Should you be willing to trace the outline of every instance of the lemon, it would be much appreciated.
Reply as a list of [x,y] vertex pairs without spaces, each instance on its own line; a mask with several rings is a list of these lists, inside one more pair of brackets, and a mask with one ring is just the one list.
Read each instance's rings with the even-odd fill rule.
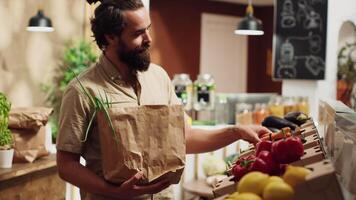
[[293,166],[289,165],[284,175],[283,176],[284,181],[294,188],[297,185],[305,181],[306,176],[312,172],[308,169],[303,167]]
[[234,193],[227,198],[227,199],[236,200],[261,200],[263,199],[259,196],[253,193],[238,193],[236,192]]
[[231,194],[224,200],[234,200],[237,196],[238,195],[240,194],[237,192],[235,192]]
[[290,200],[293,198],[294,192],[293,188],[291,186],[284,182],[280,182],[276,181],[278,182],[272,182],[267,185],[264,189],[263,194],[263,199],[266,200]]
[[253,171],[255,172],[251,172],[242,177],[238,184],[237,189],[238,192],[241,193],[248,193],[248,192],[256,194],[261,196],[264,188],[268,182],[269,177],[268,175],[261,172]]
[[265,185],[267,185],[272,182],[284,182],[284,181],[281,177],[275,176],[270,176],[268,179],[267,184]]

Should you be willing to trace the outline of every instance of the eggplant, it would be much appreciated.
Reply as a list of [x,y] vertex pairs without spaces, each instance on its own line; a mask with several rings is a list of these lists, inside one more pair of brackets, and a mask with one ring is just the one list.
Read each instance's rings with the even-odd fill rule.
[[298,126],[295,124],[283,118],[282,118],[275,116],[268,116],[262,121],[262,125],[266,127],[270,127],[274,128],[281,129],[285,127],[289,127],[292,129],[290,130],[295,130]]
[[293,112],[290,112],[285,115],[284,118],[285,119],[289,121],[298,125],[299,126],[305,123],[309,118],[305,113],[297,111]]

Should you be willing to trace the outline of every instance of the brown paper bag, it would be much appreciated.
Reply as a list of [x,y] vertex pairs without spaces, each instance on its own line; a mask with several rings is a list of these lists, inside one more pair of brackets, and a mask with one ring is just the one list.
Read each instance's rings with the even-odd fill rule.
[[49,155],[49,152],[46,150],[45,145],[45,137],[46,131],[45,126],[41,126],[38,130],[26,129],[10,129],[14,137],[14,156],[13,161],[16,162],[32,162],[37,159],[41,157]]
[[50,115],[53,111],[53,109],[51,108],[39,107],[21,107],[17,108],[12,108],[9,114],[9,128],[24,129],[38,129],[42,126],[46,125],[47,122]]
[[37,159],[41,157],[45,156],[49,154],[45,147],[45,139],[46,133],[45,126],[51,113],[53,112],[53,108],[37,107],[28,107],[24,108],[14,108],[10,110],[9,117],[9,127],[14,137],[14,162],[32,162]]
[[183,107],[178,105],[173,106],[157,105],[145,106],[125,108],[110,108],[109,113],[119,142],[115,142],[112,129],[110,128],[108,120],[103,112],[99,112],[97,116],[100,138],[102,159],[103,163],[103,171],[105,179],[113,183],[121,183],[134,175],[140,170],[144,172],[144,179],[142,183],[146,183],[156,181],[166,176],[172,184],[178,183],[182,174],[185,164],[185,151],[184,118]]

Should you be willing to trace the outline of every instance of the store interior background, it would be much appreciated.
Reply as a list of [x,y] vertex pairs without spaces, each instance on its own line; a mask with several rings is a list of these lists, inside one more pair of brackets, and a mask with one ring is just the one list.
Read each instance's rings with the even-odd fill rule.
[[[25,1],[17,0],[2,0],[0,4],[0,16],[4,19],[3,28],[0,34],[0,73],[2,77],[0,81],[0,90],[5,92],[15,106],[37,106],[44,105],[45,95],[40,86],[50,81],[56,67],[59,63],[65,44],[69,42],[84,39],[91,41],[89,19],[93,12],[94,6],[88,6],[84,0],[29,0]],[[272,1],[261,1],[255,0],[255,15],[263,21],[265,35],[258,37],[248,37],[246,65],[246,84],[245,91],[235,91],[239,92],[275,92],[287,96],[308,96],[311,107],[311,114],[316,117],[318,101],[319,98],[336,99],[337,55],[338,51],[340,30],[344,22],[356,22],[356,1],[350,0],[328,1],[327,50],[325,80],[316,81],[294,80],[272,81],[270,73],[272,62],[271,56],[273,40],[273,5],[268,5]],[[152,33],[154,42],[152,48],[152,60],[165,68],[171,77],[177,73],[188,73],[194,81],[200,72],[201,41],[202,13],[208,13],[226,16],[244,17],[245,8],[243,4],[219,1],[195,0],[166,1],[162,0],[147,0],[144,4],[149,5],[153,24]],[[40,6],[44,9],[45,14],[51,18],[54,25],[55,31],[51,33],[33,33],[25,31],[29,18],[35,14]],[[229,79],[224,79],[225,82],[217,82],[217,92],[220,86],[232,84]],[[216,68],[229,70],[235,66],[216,66]],[[219,56],[224,57],[225,52],[215,52]],[[219,41],[214,42],[224,43],[224,37]]]
[[[45,106],[45,94],[41,89],[41,84],[50,82],[54,74],[54,70],[60,62],[65,43],[82,39],[92,41],[90,29],[89,18],[93,14],[94,6],[90,6],[83,0],[1,0],[0,5],[0,17],[3,21],[0,36],[0,90],[6,94],[14,107],[23,106]],[[254,0],[255,16],[263,21],[265,35],[258,37],[246,37],[246,49],[244,49],[246,62],[246,66],[235,66],[245,70],[245,87],[234,92],[273,92],[288,96],[308,96],[312,115],[317,119],[318,99],[336,99],[337,55],[341,44],[354,38],[355,33],[350,33],[353,29],[349,23],[356,23],[356,0],[328,0],[327,48],[325,80],[314,81],[300,80],[293,80],[273,81],[271,76],[272,62],[273,27],[273,4],[260,4],[258,0]],[[193,81],[204,67],[201,60],[202,18],[203,13],[242,18],[245,12],[245,1],[239,1],[235,3],[219,1],[197,0],[145,0],[145,4],[150,10],[152,22],[152,34],[154,42],[152,48],[152,60],[165,68],[171,78],[178,73],[188,73]],[[35,33],[26,31],[27,22],[37,11],[39,7],[43,8],[45,14],[51,18],[55,31],[51,33]],[[234,80],[230,78],[220,79],[217,74],[217,92],[230,92],[231,88],[224,89],[223,85],[230,85]],[[232,70],[233,66],[216,66],[217,71]],[[225,58],[226,52],[217,51],[215,55]],[[224,43],[224,38],[221,39],[215,43]]]

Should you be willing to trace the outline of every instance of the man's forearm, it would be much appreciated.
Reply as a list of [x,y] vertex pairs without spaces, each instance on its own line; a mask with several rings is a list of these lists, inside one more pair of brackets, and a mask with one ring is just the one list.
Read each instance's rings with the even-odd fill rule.
[[[83,166],[78,162],[74,161],[68,161],[66,162],[61,163],[63,164],[59,164],[58,169],[60,177],[66,181],[78,187],[82,190],[87,191],[91,193],[100,195],[113,197],[115,196],[114,192],[116,188],[115,186],[111,185],[95,174],[88,169]],[[62,161],[59,157],[58,162]]]
[[189,128],[187,129],[186,138],[186,152],[187,154],[196,153],[200,153],[212,151],[216,150],[232,143],[240,138],[239,131],[237,127],[225,127],[227,128],[223,128],[215,130],[206,130]]

